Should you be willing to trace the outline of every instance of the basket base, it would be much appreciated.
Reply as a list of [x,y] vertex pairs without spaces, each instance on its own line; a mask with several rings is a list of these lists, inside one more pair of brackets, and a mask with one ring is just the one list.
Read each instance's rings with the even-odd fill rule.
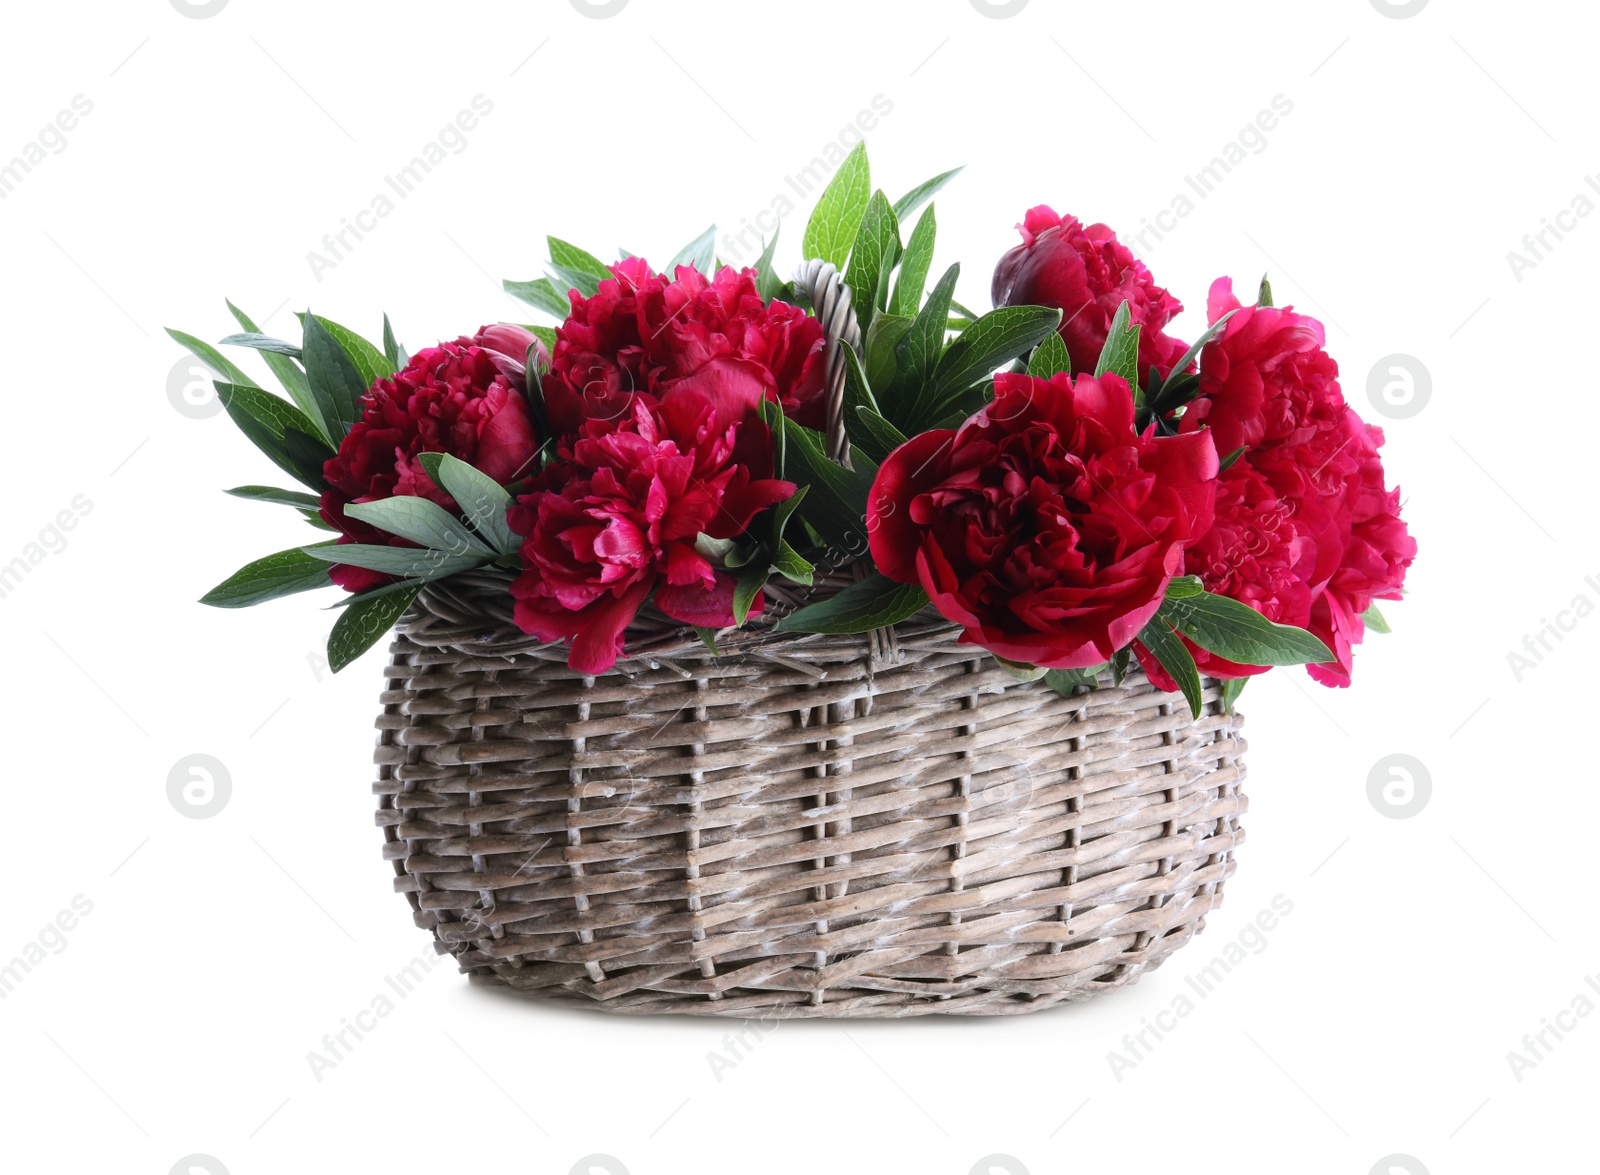
[[[1196,914],[1195,902],[1208,912],[1223,905],[1220,885],[1209,895],[1197,895],[1192,903],[1183,904],[1181,921],[1167,933],[1150,938],[1145,948],[1122,951],[1100,973],[1078,972],[1064,980],[1007,985],[991,976],[966,983],[938,985],[952,990],[940,994],[875,990],[862,986],[807,993],[734,989],[725,993],[638,991],[605,999],[555,977],[551,972],[571,973],[569,968],[539,966],[461,967],[472,985],[522,998],[585,1011],[625,1015],[683,1015],[731,1018],[769,1023],[788,1019],[871,1018],[895,1019],[934,1015],[989,1016],[1023,1015],[1085,1000],[1136,983],[1145,973],[1155,971],[1206,927],[1204,914]],[[450,953],[443,943],[435,944],[440,953]]]

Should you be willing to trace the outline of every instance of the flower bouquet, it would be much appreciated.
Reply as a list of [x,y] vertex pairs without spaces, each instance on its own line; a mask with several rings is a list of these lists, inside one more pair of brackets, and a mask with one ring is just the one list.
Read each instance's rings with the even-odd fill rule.
[[172,332],[217,373],[220,402],[249,439],[305,491],[242,485],[233,495],[289,506],[328,536],[251,562],[202,599],[229,608],[330,585],[342,588],[327,657],[340,670],[396,626],[379,721],[379,825],[417,922],[476,979],[623,1011],[872,1016],[1030,1011],[1132,981],[1190,938],[1219,899],[1243,830],[1238,695],[1250,675],[1301,663],[1324,685],[1346,685],[1365,629],[1386,630],[1374,600],[1398,598],[1414,549],[1377,454],[1383,438],[1344,402],[1319,322],[1273,303],[1267,282],[1248,306],[1219,278],[1192,344],[1165,332],[1182,307],[1108,229],[1034,207],[994,272],[989,313],[956,302],[957,264],[932,281],[939,175],[893,202],[872,187],[864,146],[857,145],[818,200],[791,280],[775,270],[776,234],[751,270],[717,265],[710,229],[659,269],[631,254],[611,262],[552,237],[546,276],[505,286],[556,325],[494,325],[407,356],[385,318],[381,346],[308,312],[299,345],[263,335],[245,315],[224,343],[257,350],[288,396],[268,391],[209,344]]

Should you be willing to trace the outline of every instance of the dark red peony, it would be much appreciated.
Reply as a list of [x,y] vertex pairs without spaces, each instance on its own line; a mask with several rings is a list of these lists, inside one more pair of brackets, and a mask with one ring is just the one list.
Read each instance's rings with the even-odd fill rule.
[[[360,402],[360,415],[323,471],[329,488],[321,495],[321,516],[341,533],[341,542],[412,545],[345,514],[344,505],[400,495],[423,496],[454,512],[458,505],[422,470],[421,453],[445,452],[471,464],[498,482],[509,483],[528,472],[538,445],[523,390],[523,370],[529,346],[542,347],[524,328],[503,325],[483,328],[479,334],[419,351],[402,371],[376,381]],[[353,592],[390,581],[388,575],[337,563],[329,571],[334,582]]]
[[1181,303],[1166,290],[1156,286],[1146,266],[1133,255],[1104,223],[1084,227],[1075,217],[1061,217],[1046,205],[1030,208],[1019,228],[1024,242],[1001,257],[992,280],[991,295],[995,307],[1030,304],[1059,308],[1064,314],[1058,331],[1066,345],[1074,372],[1094,372],[1116,311],[1125,300],[1129,303],[1131,323],[1141,325],[1138,363],[1141,386],[1153,365],[1166,374],[1188,348],[1183,341],[1161,333],[1169,321],[1183,310]]
[[984,646],[1005,659],[1051,668],[1082,668],[1100,665],[1131,641],[1158,608],[1171,577],[1182,572],[1186,544],[1211,527],[1218,459],[1209,437],[1203,434],[1160,438],[1136,433],[1131,390],[1120,376],[1057,375],[1050,381],[1004,373],[995,379],[996,400],[957,429],[922,433],[891,453],[879,470],[868,503],[869,542],[878,569],[894,580],[922,585],[942,615],[966,627],[962,642]]
[[[526,537],[522,550],[523,574],[512,584],[517,625],[544,641],[570,640],[569,667],[589,675],[610,670],[623,648],[623,632],[648,598],[661,613],[684,624],[718,627],[733,624],[734,577],[714,564],[696,544],[700,535],[723,540],[741,535],[758,512],[793,495],[794,484],[771,478],[773,463],[770,432],[758,419],[724,424],[709,396],[682,389],[662,400],[643,394],[631,397],[614,418],[587,420],[576,438],[563,438],[553,461],[534,480],[509,515],[512,528]],[[751,613],[762,610],[758,593]]]
[[576,435],[587,418],[612,419],[628,411],[634,393],[647,393],[663,404],[684,393],[694,393],[712,405],[719,428],[745,419],[762,399],[780,401],[788,416],[818,430],[824,425],[825,340],[820,324],[801,310],[778,301],[765,305],[756,287],[753,270],[721,269],[709,280],[690,266],[678,266],[673,280],[654,273],[643,259],[629,258],[610,267],[613,277],[600,283],[597,295],[587,298],[571,293],[571,314],[559,329],[552,370],[542,381],[550,424],[559,435]]

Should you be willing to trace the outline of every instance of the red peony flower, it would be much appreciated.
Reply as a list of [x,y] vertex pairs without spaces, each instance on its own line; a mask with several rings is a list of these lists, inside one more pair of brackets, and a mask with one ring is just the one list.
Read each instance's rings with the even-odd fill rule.
[[[1218,476],[1213,527],[1186,547],[1184,573],[1200,577],[1205,590],[1241,601],[1272,621],[1304,628],[1310,622],[1312,594],[1304,576],[1309,575],[1315,548],[1299,530],[1293,506],[1278,497],[1264,476],[1240,459]],[[1201,673],[1221,680],[1264,673],[1270,666],[1240,665],[1182,638]],[[1135,643],[1134,650],[1151,681],[1164,690],[1177,690],[1177,683],[1142,643]]]
[[1025,242],[1006,253],[996,267],[990,290],[995,307],[1030,304],[1060,308],[1064,315],[1058,331],[1066,344],[1074,372],[1092,372],[1097,364],[1115,313],[1125,300],[1129,303],[1131,324],[1142,325],[1138,359],[1140,384],[1144,385],[1152,365],[1167,374],[1188,348],[1184,341],[1162,334],[1162,328],[1183,309],[1180,301],[1155,284],[1146,266],[1118,241],[1112,230],[1102,223],[1085,227],[1073,216],[1061,217],[1046,205],[1030,208],[1019,228]]
[[[513,529],[527,538],[522,549],[524,572],[512,585],[517,625],[545,641],[570,640],[569,667],[589,675],[610,670],[623,648],[623,631],[652,593],[656,609],[685,624],[718,627],[733,624],[734,577],[714,565],[696,545],[700,534],[723,540],[741,535],[758,512],[794,494],[794,484],[772,478],[771,433],[759,419],[723,425],[711,399],[700,392],[682,389],[663,400],[644,394],[632,396],[616,418],[585,421],[579,437],[562,439],[555,459],[536,477],[509,516]],[[759,594],[750,611],[758,614],[763,603]]]
[[1231,279],[1224,277],[1213,283],[1208,299],[1208,322],[1213,323],[1230,311],[1236,311],[1217,336],[1202,349],[1199,396],[1179,421],[1180,431],[1211,427],[1218,452],[1226,455],[1238,448],[1304,441],[1317,432],[1337,427],[1346,405],[1337,381],[1338,365],[1324,350],[1325,334],[1321,323],[1288,307],[1243,306],[1233,294]]
[[[523,368],[528,347],[537,345],[535,336],[517,326],[485,327],[478,335],[419,351],[402,371],[376,381],[360,402],[361,414],[323,470],[329,487],[321,497],[321,517],[341,533],[340,541],[403,546],[413,545],[345,514],[343,506],[399,495],[424,496],[454,513],[457,503],[428,477],[420,462],[421,453],[445,452],[473,465],[498,482],[507,483],[526,473],[538,446],[523,390]],[[391,581],[384,574],[336,563],[329,572],[334,582],[353,592]]]
[[[1214,282],[1207,305],[1211,322],[1235,309],[1219,338],[1202,349],[1199,395],[1178,422],[1180,434],[1213,433],[1218,451],[1245,450],[1221,481],[1214,530],[1192,546],[1186,570],[1201,577],[1207,589],[1241,600],[1275,621],[1307,628],[1334,652],[1336,661],[1307,666],[1313,678],[1326,685],[1349,685],[1353,646],[1365,636],[1361,616],[1376,599],[1396,599],[1417,547],[1399,516],[1399,490],[1386,490],[1378,449],[1384,437],[1346,404],[1339,386],[1337,365],[1324,349],[1322,324],[1289,308],[1241,307],[1226,277]],[[1223,678],[1263,671],[1264,667],[1235,665],[1190,644],[1202,672]],[[1152,680],[1165,687],[1171,679],[1140,650]],[[1232,559],[1228,553],[1259,552],[1266,558]],[[1285,590],[1291,580],[1304,590]]]
[[1336,661],[1307,667],[1313,678],[1325,685],[1342,687],[1351,684],[1352,648],[1365,637],[1362,616],[1376,599],[1399,600],[1407,569],[1416,556],[1417,545],[1400,516],[1399,489],[1387,490],[1378,449],[1384,441],[1381,429],[1363,423],[1353,409],[1347,408],[1338,431],[1331,431],[1321,447],[1328,449],[1334,437],[1340,438],[1336,456],[1319,463],[1307,481],[1320,495],[1317,506],[1326,513],[1325,528],[1337,536],[1338,558],[1319,553],[1318,565],[1332,568],[1314,598],[1309,627],[1335,654]]
[[1182,572],[1185,544],[1210,529],[1218,461],[1209,437],[1202,434],[1161,438],[1136,433],[1131,390],[1119,376],[1038,379],[1019,374],[997,375],[995,400],[956,430],[937,430],[914,437],[884,460],[868,498],[869,543],[880,571],[899,582],[921,584],[943,616],[965,626],[962,642],[981,645],[1006,659],[1051,668],[1083,668],[1102,664],[1131,641],[1158,608],[1171,577]]
[[663,404],[682,393],[695,393],[712,405],[719,429],[748,418],[763,399],[779,401],[789,417],[818,430],[824,425],[825,340],[820,324],[801,310],[778,301],[766,306],[757,290],[753,270],[721,269],[709,280],[690,266],[678,266],[674,280],[653,273],[643,259],[629,258],[610,267],[614,277],[601,282],[595,297],[572,296],[572,312],[558,331],[551,372],[541,381],[551,426],[560,435],[577,435],[586,419],[612,419],[627,413],[634,393],[646,393]]

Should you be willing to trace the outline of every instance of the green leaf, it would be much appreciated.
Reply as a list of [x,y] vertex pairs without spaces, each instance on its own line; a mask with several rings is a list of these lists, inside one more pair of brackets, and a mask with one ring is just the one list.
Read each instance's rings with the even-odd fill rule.
[[955,263],[942,276],[904,337],[897,346],[898,365],[897,382],[913,386],[922,384],[932,375],[943,352],[951,297],[960,271],[960,263]]
[[783,283],[773,267],[773,260],[781,226],[781,222],[771,240],[765,243],[763,251],[756,263],[756,281],[758,292],[764,301],[770,303],[777,297]]
[[1246,446],[1242,445],[1236,448],[1221,459],[1219,463],[1218,474],[1224,472],[1234,464],[1245,452]]
[[557,329],[549,327],[534,325],[528,327],[529,331],[542,341],[548,350],[553,351],[558,341]]
[[1206,344],[1212,340],[1226,325],[1228,321],[1237,311],[1232,309],[1221,316],[1204,331],[1172,367],[1166,376],[1153,406],[1158,412],[1163,413],[1177,407],[1182,402],[1173,395],[1179,385],[1191,382],[1183,378],[1187,369],[1198,357]]
[[798,508],[808,492],[809,486],[798,486],[793,495],[772,508],[769,544],[773,547],[780,549],[784,543],[784,537],[788,522]]
[[843,402],[843,416],[847,434],[856,419],[855,412],[862,407],[870,407],[876,412],[877,406],[859,357],[854,348],[840,342],[839,346],[844,357],[845,376]]
[[1168,599],[1184,599],[1202,595],[1205,589],[1199,576],[1177,576],[1170,580],[1164,596]]
[[964,169],[964,165],[942,173],[916,186],[894,203],[893,210],[898,218],[903,219],[918,208]]
[[763,589],[769,577],[770,570],[765,560],[760,560],[746,569],[737,582],[733,599],[733,613],[736,627],[742,627],[748,618],[749,612],[755,598]]
[[430,478],[454,498],[467,520],[499,555],[512,555],[520,548],[521,540],[512,530],[507,519],[507,511],[514,505],[511,495],[493,479],[468,463],[448,454],[421,454],[420,460]]
[[896,372],[890,395],[878,397],[882,413],[908,435],[923,431],[930,419],[934,417],[936,400],[931,383],[936,366],[943,353],[951,297],[961,267],[956,263],[949,268],[929,295],[921,311],[896,347]]
[[548,278],[540,278],[530,281],[516,281],[506,280],[501,283],[506,292],[523,302],[556,318],[564,321],[571,312],[569,297]]
[[454,517],[432,501],[422,497],[401,495],[364,503],[345,505],[345,514],[426,547],[453,555],[493,556],[495,552]]
[[220,353],[211,345],[189,334],[166,327],[166,333],[181,345],[185,347],[217,374],[235,385],[253,387],[258,386],[254,380]]
[[910,319],[917,314],[932,262],[937,228],[934,205],[930,205],[918,221],[905,247],[894,292],[889,307],[894,314]]
[[787,431],[785,425],[785,417],[780,401],[762,399],[757,406],[757,411],[760,418],[769,428],[773,447],[773,459],[774,477],[789,481],[787,471]]
[[788,460],[787,478],[810,488],[802,516],[829,541],[847,553],[858,553],[866,548],[865,510],[868,493],[877,472],[877,465],[865,454],[855,454],[852,459],[854,470],[847,470],[827,457],[823,435],[784,417],[782,423]]
[[331,585],[327,563],[299,548],[291,548],[251,562],[201,597],[200,602],[214,607],[239,608],[251,606],[273,599]]
[[712,224],[701,234],[678,251],[668,264],[664,272],[670,279],[675,273],[676,267],[680,265],[691,265],[702,275],[711,276],[714,272],[713,266],[715,247],[716,225]]
[[1253,665],[1289,665],[1332,661],[1333,655],[1320,640],[1303,629],[1275,623],[1242,603],[1223,596],[1205,592],[1191,598],[1166,600],[1158,614],[1197,645],[1238,664]]
[[791,581],[806,586],[812,585],[814,577],[814,566],[787,543],[780,540],[778,554],[772,562],[771,568]]
[[935,368],[934,381],[935,413],[948,398],[990,375],[1001,365],[1030,350],[1047,337],[1054,337],[1062,315],[1058,309],[1026,305],[1002,307],[983,316],[966,329],[947,349]]
[[1239,677],[1223,681],[1222,686],[1222,701],[1226,712],[1230,715],[1234,713],[1234,706],[1249,680],[1249,677]]
[[613,276],[604,262],[582,249],[556,237],[548,236],[547,241],[551,262],[563,270],[587,276],[597,282]]
[[321,416],[322,435],[334,445],[341,441],[358,414],[357,406],[370,385],[363,377],[352,359],[324,322],[309,312],[303,319],[304,341],[304,361],[311,394]]
[[324,468],[327,461],[334,457],[336,451],[320,438],[298,427],[290,426],[285,428],[282,443],[287,457],[294,465],[303,484],[314,487],[325,488]]
[[694,630],[713,657],[717,657],[716,639],[717,629],[701,626],[693,626]]
[[900,249],[898,223],[885,195],[880,189],[872,195],[854,240],[845,279],[854,296],[853,306],[862,329],[869,329],[874,313],[881,302]]
[[263,352],[287,356],[293,359],[300,359],[302,355],[302,348],[283,340],[256,332],[235,333],[220,339],[221,345],[234,345],[248,348]]
[[[384,353],[357,333],[329,319],[319,318],[321,325],[343,349],[357,371],[362,385],[360,394],[364,394],[379,379],[393,374],[399,367],[389,363]],[[297,314],[304,328],[307,315]]]
[[1110,662],[1114,685],[1121,686],[1128,672],[1131,659],[1130,647],[1125,646],[1114,654]]
[[1080,687],[1096,688],[1099,672],[1106,667],[1102,666],[1096,668],[1065,670],[1050,670],[1044,675],[1043,682],[1050,688],[1062,696],[1073,697],[1076,689]]
[[384,355],[391,372],[399,371],[408,365],[409,358],[403,347],[396,340],[389,317],[385,312],[383,319],[383,337]]
[[911,616],[928,604],[928,596],[920,586],[900,584],[875,571],[865,579],[851,585],[831,598],[799,609],[777,622],[776,631],[834,634],[853,634],[893,625]]
[[428,581],[482,566],[491,557],[486,553],[448,554],[440,550],[375,544],[326,544],[302,549],[323,562],[345,564],[420,582]]
[[1272,290],[1268,277],[1264,275],[1260,282],[1257,306],[1270,307],[1274,306]]
[[880,464],[894,449],[905,443],[907,438],[888,420],[868,406],[863,405],[855,409],[859,428],[852,431],[852,439],[869,456]]
[[716,538],[704,532],[697,532],[694,548],[701,556],[714,563],[724,566],[728,566],[727,558],[732,554],[740,565],[749,560],[738,557],[739,544],[732,538]]
[[866,364],[862,375],[866,389],[887,391],[893,386],[897,362],[896,350],[900,341],[913,324],[915,318],[889,313],[875,315],[865,337]]
[[559,293],[565,296],[571,291],[576,290],[582,297],[589,298],[596,296],[600,279],[581,271],[550,263],[547,268],[552,283]]
[[1142,390],[1143,394],[1143,401],[1147,406],[1154,402],[1163,384],[1163,377],[1157,368],[1153,364],[1146,373],[1144,386]]
[[1194,658],[1178,635],[1159,613],[1147,623],[1138,638],[1155,657],[1174,680],[1186,699],[1193,717],[1199,718],[1203,707],[1203,687]]
[[[308,380],[299,364],[291,357],[270,350],[261,352],[263,359],[295,404],[309,417],[315,419],[315,403],[310,393]],[[227,305],[236,320],[245,331],[254,334],[260,333],[256,325],[245,313],[228,300]]]
[[802,244],[802,255],[806,258],[819,258],[843,269],[869,201],[870,191],[870,170],[864,141],[857,143],[842,163],[821,196],[806,226]]
[[995,658],[1000,667],[1012,677],[1020,681],[1027,682],[1039,681],[1046,677],[1049,671],[1045,668],[1026,663],[1012,661],[995,654]]
[[1130,308],[1125,300],[1116,312],[1094,373],[1096,377],[1111,372],[1122,377],[1136,393],[1139,387],[1137,366],[1140,325],[1130,325]]
[[293,506],[301,509],[318,510],[321,502],[317,496],[303,492],[251,485],[238,487],[224,491],[230,495],[248,500]]
[[331,670],[338,672],[351,663],[380,639],[409,608],[420,590],[419,584],[400,591],[370,595],[364,594],[342,611],[330,634],[327,649],[327,659]]
[[1048,379],[1057,374],[1071,374],[1071,365],[1070,356],[1064,343],[1058,333],[1054,332],[1042,339],[1030,358],[1028,369],[1028,374],[1037,378]]
[[220,399],[230,418],[253,443],[280,468],[319,493],[326,488],[319,469],[314,477],[308,477],[299,462],[291,457],[284,440],[286,430],[291,429],[303,433],[316,427],[299,409],[274,395],[254,387],[243,387],[218,381],[215,385]]
[[1366,628],[1381,634],[1389,634],[1392,630],[1376,604],[1374,602],[1360,617]]

